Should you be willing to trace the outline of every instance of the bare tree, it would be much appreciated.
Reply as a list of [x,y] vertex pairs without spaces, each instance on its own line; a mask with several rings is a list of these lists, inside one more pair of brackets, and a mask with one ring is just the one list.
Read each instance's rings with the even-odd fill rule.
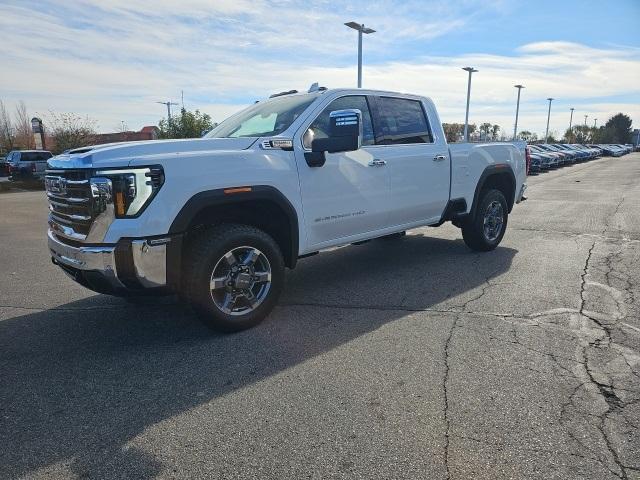
[[13,150],[15,142],[14,139],[14,129],[12,120],[3,102],[0,99],[0,151],[4,151],[7,152]]
[[52,150],[53,154],[58,154],[70,149],[86,146],[93,143],[96,135],[96,121],[87,116],[83,117],[73,113],[58,113],[50,112],[47,121],[48,132],[53,140],[54,146]]
[[35,142],[31,127],[31,121],[28,114],[26,104],[21,100],[16,106],[16,110],[14,114],[14,119],[15,143],[18,148],[25,149],[35,149]]
[[129,127],[125,121],[120,121],[119,124],[118,122],[114,128],[114,131],[121,133],[123,133],[129,131]]

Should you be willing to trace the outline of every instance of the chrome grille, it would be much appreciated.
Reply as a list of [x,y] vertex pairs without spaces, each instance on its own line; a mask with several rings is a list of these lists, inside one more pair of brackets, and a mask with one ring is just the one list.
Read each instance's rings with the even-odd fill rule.
[[91,170],[47,170],[45,178],[45,185],[50,209],[49,225],[56,234],[73,240],[85,241],[90,231],[92,223],[95,218],[90,184]]

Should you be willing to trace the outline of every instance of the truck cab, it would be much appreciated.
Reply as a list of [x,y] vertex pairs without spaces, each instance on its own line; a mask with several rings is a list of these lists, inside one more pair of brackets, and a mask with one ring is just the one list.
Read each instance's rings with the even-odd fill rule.
[[247,328],[261,321],[275,305],[283,284],[285,267],[294,268],[299,259],[327,248],[394,235],[419,226],[437,226],[449,220],[462,229],[464,241],[474,250],[494,250],[502,240],[510,211],[523,197],[526,184],[525,144],[519,143],[447,144],[436,109],[431,99],[416,95],[360,89],[311,89],[307,93],[286,92],[256,103],[223,122],[201,139],[134,142],[76,149],[50,160],[45,184],[51,207],[48,236],[53,261],[75,280],[96,291],[125,296],[153,293],[179,293],[209,325],[227,332]]

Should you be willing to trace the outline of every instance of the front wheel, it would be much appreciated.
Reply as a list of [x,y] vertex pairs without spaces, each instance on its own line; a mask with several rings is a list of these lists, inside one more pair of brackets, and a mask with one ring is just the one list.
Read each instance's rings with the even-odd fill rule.
[[498,190],[493,189],[485,191],[481,197],[474,217],[465,223],[462,227],[462,233],[464,241],[469,248],[476,251],[490,251],[496,248],[500,243],[505,233],[508,219],[508,209],[506,200],[503,194]]
[[276,242],[264,232],[252,226],[233,224],[224,224],[201,231],[190,244],[184,271],[183,295],[203,321],[209,326],[220,331],[230,332],[244,330],[261,322],[270,312],[276,304],[284,282],[284,262],[282,254]]

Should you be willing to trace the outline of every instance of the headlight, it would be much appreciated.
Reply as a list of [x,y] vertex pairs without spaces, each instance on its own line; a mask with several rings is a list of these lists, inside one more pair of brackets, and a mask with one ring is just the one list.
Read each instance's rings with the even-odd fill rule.
[[115,218],[129,218],[138,216],[146,207],[151,201],[164,182],[164,173],[162,167],[155,166],[153,167],[148,167],[128,169],[108,170],[102,170],[95,172],[98,178],[92,179],[92,183],[100,178],[105,178],[111,181],[111,195],[114,206]]

